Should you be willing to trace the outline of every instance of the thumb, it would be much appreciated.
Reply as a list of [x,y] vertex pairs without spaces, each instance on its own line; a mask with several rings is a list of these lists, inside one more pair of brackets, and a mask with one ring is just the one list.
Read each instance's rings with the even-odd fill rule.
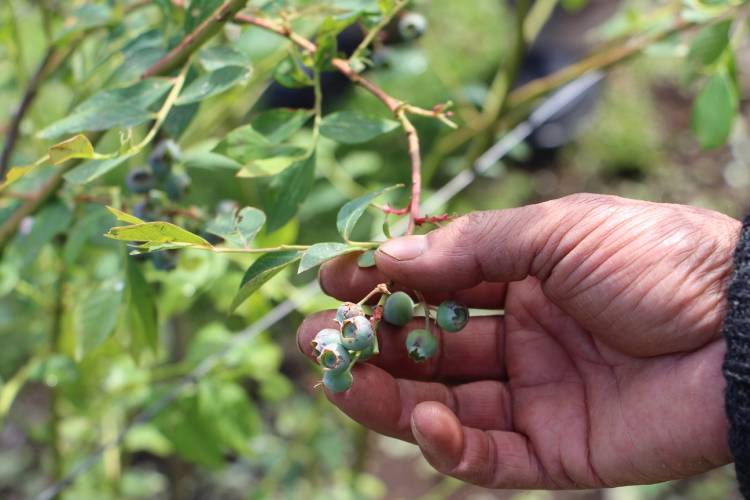
[[457,219],[448,225],[424,235],[412,235],[391,240],[382,245],[376,254],[377,267],[391,279],[407,287],[427,291],[439,289],[445,291],[467,289],[484,281],[504,282],[519,281],[532,274],[541,278],[553,268],[556,257],[564,254],[566,246],[572,247],[576,243],[568,235],[569,230],[582,219],[574,213],[582,207],[582,202],[601,201],[602,197],[590,195],[577,195],[539,204],[505,210],[475,212]]

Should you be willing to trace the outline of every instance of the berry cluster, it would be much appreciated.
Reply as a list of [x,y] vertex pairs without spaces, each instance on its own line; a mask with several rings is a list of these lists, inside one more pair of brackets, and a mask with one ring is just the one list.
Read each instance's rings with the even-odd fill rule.
[[[313,353],[323,370],[322,384],[334,393],[343,392],[349,389],[353,382],[351,371],[356,361],[365,361],[378,354],[378,341],[375,333],[381,320],[395,326],[405,326],[412,320],[417,306],[409,295],[404,292],[389,292],[387,286],[380,284],[359,303],[344,302],[337,310],[335,318],[338,328],[326,328],[318,332],[312,341]],[[424,312],[425,328],[412,330],[406,338],[405,346],[410,358],[417,362],[421,362],[435,355],[438,348],[438,341],[430,329],[431,309],[423,300],[421,305]],[[462,330],[469,320],[469,310],[464,306],[450,299],[440,304],[435,315],[436,324],[444,331],[453,333]],[[361,305],[376,293],[382,293],[380,301],[369,318]]]
[[[132,205],[132,214],[147,222],[170,219],[170,215],[166,209],[169,202],[178,202],[183,198],[189,189],[190,179],[185,172],[174,172],[173,165],[179,158],[180,154],[179,147],[172,140],[166,140],[159,143],[150,154],[148,160],[148,166],[134,168],[127,175],[125,182],[127,189],[141,199]],[[156,269],[170,271],[176,268],[178,255],[175,249],[134,255],[139,260],[150,260]]]

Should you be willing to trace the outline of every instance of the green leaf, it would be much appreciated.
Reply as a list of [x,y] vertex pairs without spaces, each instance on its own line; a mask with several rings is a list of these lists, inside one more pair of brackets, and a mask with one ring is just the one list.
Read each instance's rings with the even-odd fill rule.
[[728,46],[730,39],[730,29],[732,24],[732,20],[727,20],[704,27],[698,33],[691,44],[688,55],[688,59],[691,63],[703,66],[708,66],[717,60]]
[[204,379],[200,382],[198,390],[198,399],[199,411],[206,422],[210,422],[216,435],[224,445],[241,454],[246,454],[250,452],[249,441],[261,428],[261,422],[260,417],[255,407],[250,404],[245,390],[237,384],[229,382],[216,382]]
[[735,119],[738,106],[737,91],[733,82],[725,72],[718,72],[711,76],[704,87],[698,95],[693,105],[691,125],[692,130],[703,148],[708,149],[716,148],[724,144],[730,135]]
[[147,222],[133,215],[126,213],[115,208],[110,206],[106,206],[107,210],[113,215],[115,216],[118,221],[124,222],[128,224],[143,224]]
[[302,127],[310,118],[313,114],[312,110],[300,109],[282,108],[272,109],[261,114],[252,121],[252,127],[266,138],[271,143],[278,144],[288,139]]
[[246,248],[253,240],[265,222],[266,218],[264,213],[259,209],[251,207],[245,207],[236,214],[230,213],[219,214],[214,220],[210,222],[206,228],[207,231],[223,238],[229,246],[241,248]]
[[68,172],[64,175],[64,179],[71,184],[85,184],[98,178],[117,167],[135,155],[135,153],[129,153],[110,159],[99,160],[95,159],[86,161]]
[[358,221],[370,203],[379,196],[384,193],[403,186],[399,184],[385,188],[375,192],[367,194],[346,203],[339,211],[337,217],[337,229],[343,238],[348,241],[352,231]]
[[279,229],[295,216],[301,203],[306,199],[312,187],[315,176],[315,154],[297,162],[281,173],[275,176],[271,182],[269,191],[266,195],[266,213],[268,218],[267,231],[270,233]]
[[55,235],[62,233],[68,230],[73,217],[71,210],[61,202],[54,202],[47,205],[34,217],[30,232],[24,236],[20,236],[16,241],[18,242],[13,245],[13,252],[20,256],[20,267],[24,268],[33,262],[44,245],[52,241]]
[[298,274],[306,271],[340,255],[357,251],[361,251],[361,248],[353,247],[341,243],[332,242],[328,243],[319,243],[313,245],[303,253],[298,270]]
[[203,75],[197,78],[185,88],[176,102],[176,105],[185,105],[201,101],[211,96],[219,94],[244,81],[250,76],[250,69],[242,66],[225,66],[209,73]]
[[123,282],[119,280],[114,280],[86,291],[77,299],[73,311],[73,318],[76,334],[76,354],[80,359],[99,346],[111,336],[116,325],[123,296]]
[[48,126],[39,133],[40,137],[50,139],[66,134],[72,134],[88,130],[92,131],[105,130],[116,127],[130,127],[144,123],[153,118],[154,114],[147,109],[160,98],[172,87],[172,81],[168,79],[156,78],[150,78],[127,87],[99,92],[80,104],[66,117]]
[[174,243],[187,245],[210,246],[209,242],[197,235],[172,223],[163,221],[157,221],[131,225],[113,227],[104,236],[110,238],[123,241],[134,241],[150,243],[165,243],[170,244]]
[[274,73],[274,77],[277,82],[283,86],[289,88],[298,88],[311,86],[313,83],[311,76],[311,71],[303,65],[301,55],[296,47],[292,47],[288,56],[277,65]]
[[232,312],[264,284],[280,272],[286,267],[297,261],[301,258],[301,253],[294,250],[289,250],[265,254],[256,260],[246,271],[242,279],[240,287],[230,307],[230,311]]
[[159,339],[156,300],[152,288],[146,280],[137,264],[133,258],[126,257],[126,313],[125,317],[130,335],[130,345],[131,351],[137,360],[145,345],[154,352],[158,349]]
[[88,204],[81,207],[84,211],[84,215],[79,217],[73,227],[68,231],[63,252],[63,258],[66,266],[72,266],[84,250],[98,244],[102,243],[101,234],[111,227],[111,217],[106,211],[102,210],[100,205]]
[[232,131],[214,148],[214,152],[224,156],[239,163],[243,166],[243,176],[250,177],[274,175],[282,171],[297,161],[305,152],[303,148],[281,144],[272,143],[263,135],[257,131],[250,125],[245,125]]
[[282,172],[298,161],[305,152],[305,150],[300,148],[290,147],[287,152],[280,151],[279,155],[268,158],[257,159],[240,169],[237,173],[237,177],[248,178],[273,176]]
[[198,168],[211,170],[216,169],[239,170],[243,165],[224,155],[208,151],[189,151],[182,154],[181,161],[187,168]]
[[375,250],[368,250],[359,256],[357,261],[359,268],[368,268],[376,266],[375,255]]
[[87,159],[95,156],[94,148],[86,136],[80,134],[54,145],[48,149],[48,154],[53,165],[58,165],[71,159]]
[[366,142],[382,134],[388,133],[398,127],[398,123],[392,120],[381,118],[371,117],[367,117],[351,111],[342,111],[325,116],[321,123],[320,131],[322,135],[339,142],[347,144],[356,144]]
[[250,67],[249,57],[245,54],[229,46],[223,45],[218,46],[213,46],[202,50],[199,55],[200,64],[208,71],[214,71],[221,68],[234,66],[237,67]]

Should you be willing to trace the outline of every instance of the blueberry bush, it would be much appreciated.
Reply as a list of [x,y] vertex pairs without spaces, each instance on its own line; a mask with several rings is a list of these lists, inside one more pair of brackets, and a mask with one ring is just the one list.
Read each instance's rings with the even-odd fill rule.
[[[332,303],[315,285],[315,269],[332,258],[355,253],[361,267],[374,266],[373,249],[392,236],[427,231],[470,209],[525,202],[559,193],[555,186],[528,194],[528,158],[549,153],[550,131],[575,129],[559,111],[540,120],[539,109],[583,78],[615,71],[607,84],[616,89],[622,66],[644,81],[659,73],[649,61],[668,68],[670,81],[687,97],[689,142],[714,155],[741,149],[737,137],[744,137],[742,47],[746,47],[750,1],[712,0],[592,2],[536,0],[457,2],[390,0],[8,0],[0,8],[0,108],[10,111],[0,119],[3,135],[0,177],[0,492],[4,498],[378,498],[387,496],[389,478],[366,468],[367,456],[377,455],[367,434],[326,405],[319,385],[338,393],[352,386],[351,367],[378,355],[377,330],[382,321],[401,326],[418,315],[426,324],[408,335],[404,348],[416,363],[433,356],[439,347],[438,330],[460,335],[472,312],[459,303],[426,304],[418,290],[405,293],[384,282],[358,303]],[[627,151],[608,163],[615,171],[643,175],[656,132],[627,141],[646,124],[601,127],[589,140],[607,145],[605,154],[593,147],[583,150],[590,166]],[[553,60],[542,50],[546,26],[615,3],[612,14],[590,26],[595,42]],[[295,352],[294,331],[304,313],[337,306],[336,320],[312,341],[320,368],[311,367]],[[508,149],[517,174],[498,156],[487,162],[486,151],[526,126],[530,140]],[[432,197],[469,174],[487,186],[507,185],[508,192],[475,191]],[[588,188],[586,178],[607,179],[608,168],[576,174],[571,190]],[[614,122],[646,101],[626,93]],[[437,481],[433,495],[448,494],[460,486]],[[577,95],[573,112],[587,107]],[[566,145],[559,159],[576,152]]]

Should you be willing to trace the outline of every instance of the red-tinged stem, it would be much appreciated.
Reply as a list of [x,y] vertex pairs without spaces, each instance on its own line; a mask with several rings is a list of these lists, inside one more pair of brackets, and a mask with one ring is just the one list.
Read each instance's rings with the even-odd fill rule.
[[398,208],[392,207],[387,204],[382,205],[374,204],[375,207],[387,214],[396,215],[405,215],[409,213],[409,207],[402,208]]
[[437,224],[443,222],[447,222],[453,218],[448,214],[440,214],[442,215],[420,217],[415,220],[415,225],[430,224]]

